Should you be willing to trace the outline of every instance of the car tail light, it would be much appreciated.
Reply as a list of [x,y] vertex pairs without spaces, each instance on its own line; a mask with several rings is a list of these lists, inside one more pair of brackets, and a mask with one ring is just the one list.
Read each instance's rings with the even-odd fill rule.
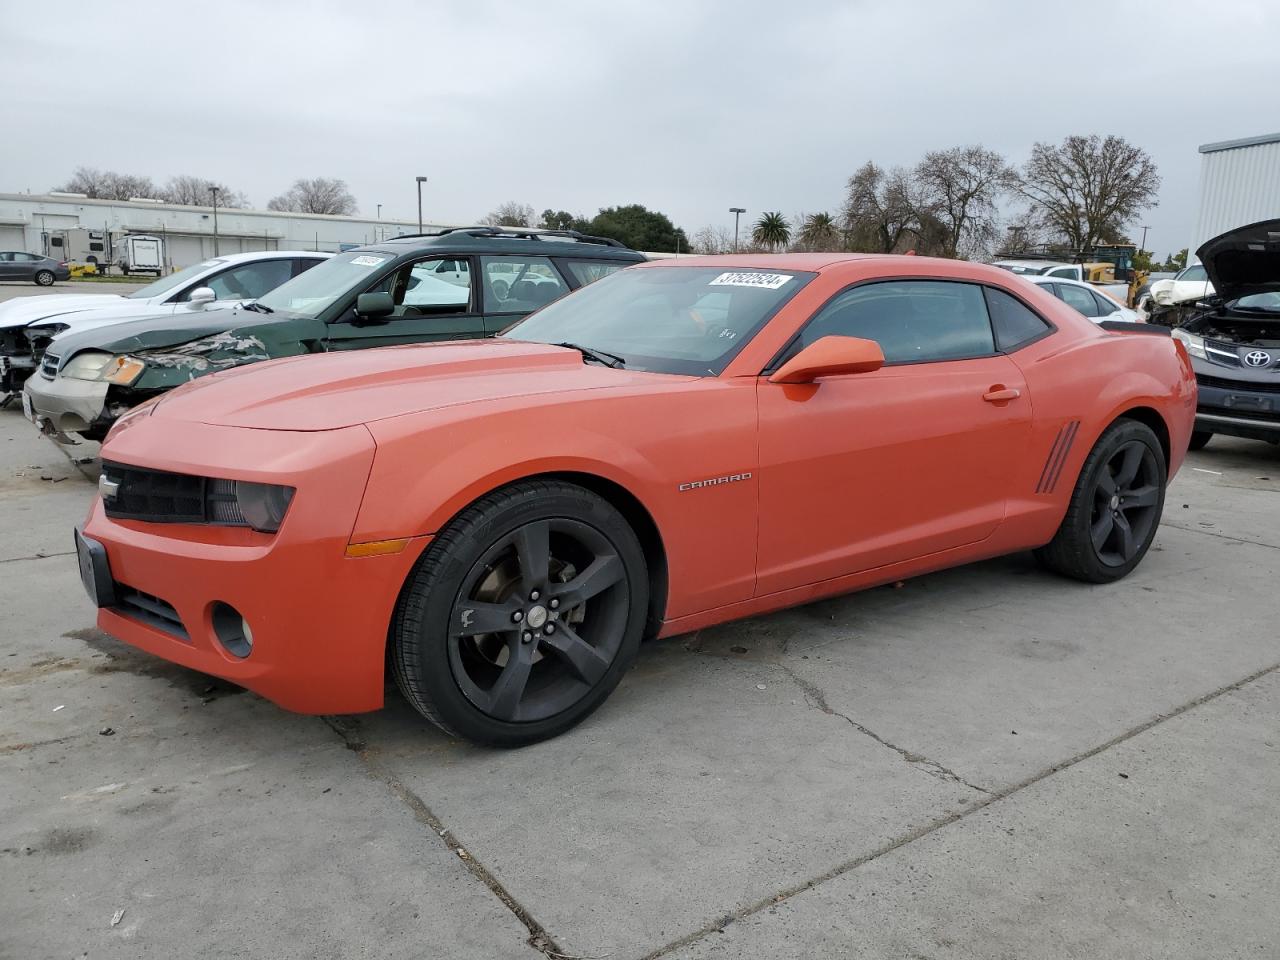
[[64,267],[68,265],[68,261],[60,261],[58,265],[61,267]]

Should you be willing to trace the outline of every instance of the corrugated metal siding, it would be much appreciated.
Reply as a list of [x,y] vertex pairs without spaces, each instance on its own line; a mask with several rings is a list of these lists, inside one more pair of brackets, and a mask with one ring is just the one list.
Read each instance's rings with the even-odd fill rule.
[[1196,231],[1189,248],[1193,259],[1195,250],[1201,243],[1230,229],[1261,220],[1280,218],[1280,141],[1202,154],[1200,201]]

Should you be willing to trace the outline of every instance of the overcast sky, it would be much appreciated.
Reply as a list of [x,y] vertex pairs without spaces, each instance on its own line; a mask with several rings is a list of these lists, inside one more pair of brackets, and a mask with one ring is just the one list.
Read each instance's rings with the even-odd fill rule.
[[429,176],[423,200],[427,220],[473,222],[505,199],[591,215],[601,206],[637,202],[664,211],[691,234],[705,225],[732,226],[729,206],[794,213],[838,209],[848,175],[868,159],[887,166],[914,163],[926,150],[979,142],[1021,163],[1036,140],[1057,142],[1070,133],[1118,133],[1150,152],[1164,179],[1159,206],[1141,217],[1158,256],[1187,244],[1195,224],[1200,144],[1280,131],[1275,69],[1280,59],[1280,2],[1265,0],[1122,2],[801,2],[510,2],[245,3],[99,2],[57,8],[0,0],[0,192],[48,191],[80,164],[145,174],[162,183],[171,174],[190,173],[226,182],[260,206],[300,175],[345,178],[364,213],[415,219],[415,174]]

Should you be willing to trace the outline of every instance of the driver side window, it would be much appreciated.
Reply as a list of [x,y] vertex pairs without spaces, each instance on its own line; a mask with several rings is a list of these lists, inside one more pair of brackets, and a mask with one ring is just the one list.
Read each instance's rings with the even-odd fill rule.
[[390,318],[450,315],[469,312],[471,301],[471,283],[470,262],[466,259],[436,258],[410,264],[392,272],[364,292],[390,292],[395,306]]
[[[292,264],[290,259],[277,259],[260,261],[231,268],[196,285],[193,290],[205,285],[213,290],[218,300],[254,300],[266,294],[290,278],[292,274]],[[182,301],[190,301],[190,289],[183,294]]]
[[810,320],[800,335],[800,342],[791,352],[829,335],[854,337],[876,341],[881,347],[887,363],[914,363],[988,356],[995,352],[994,339],[981,287],[977,285],[947,281],[915,280],[869,283],[852,288],[839,295]]

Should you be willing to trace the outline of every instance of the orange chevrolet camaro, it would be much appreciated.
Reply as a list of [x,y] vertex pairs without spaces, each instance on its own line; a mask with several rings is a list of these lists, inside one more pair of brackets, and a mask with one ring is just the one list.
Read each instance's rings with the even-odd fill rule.
[[1143,559],[1161,516],[1167,482],[1182,463],[1194,420],[1197,387],[1184,349],[1161,328],[1097,326],[1043,290],[997,267],[924,258],[828,254],[691,258],[633,266],[547,306],[496,339],[340,352],[266,362],[202,378],[124,416],[104,444],[100,495],[76,537],[82,574],[104,631],[170,661],[238,683],[295,712],[352,713],[382,706],[387,666],[407,700],[445,730],[485,743],[516,746],[560,733],[590,714],[618,684],[644,637],[671,635],[992,556],[1031,549],[1048,568],[1091,583],[1119,580]]

